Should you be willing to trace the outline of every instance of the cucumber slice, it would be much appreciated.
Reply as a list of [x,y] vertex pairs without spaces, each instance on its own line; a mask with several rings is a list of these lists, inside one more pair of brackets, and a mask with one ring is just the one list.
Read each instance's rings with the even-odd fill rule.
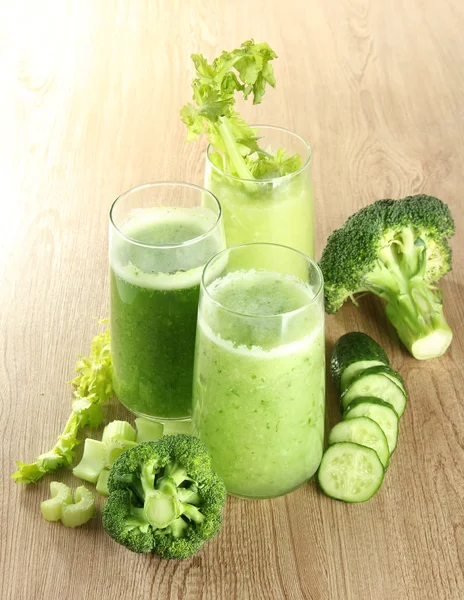
[[404,412],[406,406],[407,396],[403,381],[400,375],[387,366],[375,366],[367,369],[361,372],[341,396],[341,404],[343,413],[353,401],[360,397],[373,396],[379,398],[392,405],[398,416],[401,417]]
[[403,379],[399,373],[390,368],[379,367],[381,368],[376,372],[382,372],[388,377],[397,385],[398,385],[405,395],[407,396],[406,388]]
[[363,502],[369,500],[381,486],[384,476],[384,468],[376,452],[368,447],[348,442],[332,444],[324,454],[318,472],[318,482],[323,492],[331,498],[352,503]]
[[351,442],[371,448],[376,452],[384,468],[388,466],[390,454],[387,439],[381,427],[373,420],[365,416],[361,416],[343,421],[334,426],[330,432],[328,440],[329,446],[341,442]]
[[398,437],[398,429],[399,419],[393,407],[388,403],[378,398],[372,397],[361,397],[353,401],[348,407],[343,416],[344,419],[353,419],[359,417],[367,417],[375,421],[381,428],[384,433],[387,440],[390,456],[397,447]]
[[351,384],[354,380],[360,373],[368,368],[376,366],[381,366],[385,364],[375,360],[374,361],[368,360],[370,361],[360,361],[353,363],[346,368],[343,372],[340,379],[340,393],[342,394]]
[[337,389],[342,390],[343,383],[347,388],[349,376],[342,379],[343,375],[347,368],[355,363],[362,362],[369,362],[371,366],[382,364],[390,365],[388,357],[382,347],[374,340],[369,336],[360,332],[350,332],[339,338],[334,347],[331,359],[331,374]]

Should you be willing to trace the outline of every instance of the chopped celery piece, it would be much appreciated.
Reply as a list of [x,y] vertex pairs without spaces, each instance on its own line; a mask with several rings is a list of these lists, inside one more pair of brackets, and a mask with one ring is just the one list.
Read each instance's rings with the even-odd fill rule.
[[75,527],[85,524],[94,515],[95,509],[95,501],[92,493],[82,485],[76,489],[74,496],[75,500],[75,504],[68,504],[62,507],[61,521],[64,526],[69,527]]
[[81,460],[77,466],[73,468],[73,474],[77,477],[86,481],[94,483],[97,481],[100,472],[105,465],[106,449],[106,444],[95,439],[87,438],[85,441],[84,452]]
[[103,466],[109,469],[113,464],[116,459],[125,451],[136,446],[138,444],[135,442],[115,439],[111,439],[104,444],[106,449],[104,462]]
[[163,433],[163,424],[157,421],[155,421],[141,417],[135,419],[136,428],[137,428],[136,442],[139,443],[149,441],[154,441],[162,437]]
[[183,420],[179,421],[173,420],[164,422],[164,430],[163,435],[171,435],[182,434],[191,435],[191,420],[189,419],[187,420]]
[[104,496],[109,496],[108,481],[110,470],[104,467],[100,473],[97,481],[96,488],[97,493]]
[[50,521],[56,521],[60,520],[62,513],[62,507],[71,504],[72,500],[72,493],[70,488],[64,484],[59,482],[50,482],[50,488],[51,498],[42,502],[41,505],[41,511],[45,520]]
[[112,439],[127,440],[127,441],[136,442],[136,432],[134,428],[126,421],[120,421],[116,420],[109,423],[104,429],[102,437],[102,442],[106,442]]

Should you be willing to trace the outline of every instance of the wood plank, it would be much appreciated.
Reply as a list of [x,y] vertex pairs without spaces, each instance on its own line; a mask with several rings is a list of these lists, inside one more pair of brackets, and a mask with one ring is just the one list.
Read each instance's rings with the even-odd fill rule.
[[[0,66],[3,80],[0,101],[2,216],[0,220],[0,313],[2,348],[0,363],[0,460],[3,484],[0,489],[0,598],[18,600],[25,598],[110,598],[203,600],[456,599],[464,597],[464,517],[463,390],[464,254],[460,240],[464,232],[464,136],[463,3],[458,0],[421,0],[377,2],[373,0],[266,0],[171,0],[34,2],[26,1],[0,5]],[[108,314],[107,255],[107,217],[110,204],[120,192],[142,182],[175,178],[202,184],[205,144],[184,144],[185,130],[177,112],[190,95],[190,53],[200,51],[210,57],[251,37],[269,42],[280,56],[276,64],[277,85],[258,107],[239,103],[248,121],[281,125],[300,133],[312,143],[319,253],[329,233],[358,208],[378,198],[426,192],[445,199],[455,215],[454,268],[442,283],[447,318],[456,335],[448,353],[438,361],[416,362],[400,346],[378,300],[365,297],[359,309],[349,305],[327,321],[327,351],[344,331],[359,329],[378,338],[405,379],[411,399],[401,426],[399,445],[380,493],[366,505],[348,506],[323,497],[313,481],[287,497],[254,503],[228,498],[223,531],[194,558],[180,563],[128,553],[102,532],[99,516],[80,530],[68,530],[42,520],[38,503],[48,495],[49,477],[28,489],[8,481],[16,459],[28,460],[47,449],[64,424],[70,409],[69,381],[77,353],[85,353],[97,327],[94,318]],[[328,380],[327,428],[339,419],[335,393]],[[107,415],[129,416],[112,402]],[[60,472],[56,477],[73,484],[71,472]]]

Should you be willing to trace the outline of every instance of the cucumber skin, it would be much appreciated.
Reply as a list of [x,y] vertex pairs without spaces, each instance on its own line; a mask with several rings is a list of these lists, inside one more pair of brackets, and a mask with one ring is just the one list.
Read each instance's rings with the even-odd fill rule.
[[385,374],[388,378],[394,382],[403,392],[407,396],[406,388],[402,377],[397,371],[393,370],[390,366],[384,365],[380,365],[376,366],[370,367],[357,375],[350,385],[352,385],[357,381],[368,375],[375,375],[381,373]]
[[336,343],[333,350],[331,360],[331,375],[337,390],[340,390],[340,381],[342,373],[349,365],[362,360],[377,360],[383,363],[387,366],[390,366],[390,362],[383,348],[371,337],[361,332],[350,332],[340,337]]
[[[360,396],[351,402],[345,410],[342,415],[342,419],[346,419],[349,412],[353,409],[360,405],[367,404],[372,404],[385,407],[391,409],[396,417],[399,425],[399,420],[400,418],[394,407],[388,402],[374,396]],[[392,454],[393,454],[397,447],[398,441],[398,425],[397,428],[396,443],[390,451],[390,446],[389,444],[390,458]],[[373,419],[369,415],[363,415],[367,417]],[[384,431],[386,437],[388,442],[387,434]],[[381,428],[383,427],[378,423]]]
[[[317,474],[317,478],[319,486],[323,493],[330,498],[337,501],[353,504],[358,503],[365,502],[369,500],[377,493],[381,486],[383,482],[385,474],[385,471],[381,462],[377,454],[373,449],[351,442],[340,442],[331,446],[327,448],[323,455]],[[340,444],[346,444],[357,447],[361,448],[369,453],[373,453],[378,461],[382,468],[381,476],[382,476],[377,487],[369,497],[363,500],[351,500],[338,498],[333,496],[325,491],[324,486],[320,480],[320,473],[324,458],[329,449],[337,446]]]
[[[342,421],[333,427],[329,435],[328,440],[328,444],[329,446],[333,445],[337,443],[347,442],[351,442],[359,445],[368,447],[373,449],[377,453],[385,471],[389,467],[390,454],[388,445],[388,441],[384,432],[378,423],[374,420],[369,417],[365,416],[361,416],[351,419]],[[356,419],[366,419],[374,424],[376,429],[380,430],[380,433],[385,443],[384,446],[386,446],[386,455],[383,461],[376,449],[371,446],[367,446],[360,441],[353,439],[349,440],[349,439],[334,441],[330,441],[334,430],[339,426],[342,428],[344,427],[347,421],[351,424],[347,427],[353,427]]]
[[383,406],[385,406],[393,410],[393,411],[399,419],[398,415],[392,404],[380,398],[373,396],[360,396],[351,402],[348,406],[344,411],[342,417],[344,419],[349,411],[356,406],[365,402],[369,402]]
[[[377,366],[371,367],[363,371],[352,381],[350,385],[340,397],[340,403],[342,415],[349,407],[343,408],[343,399],[346,394],[355,383],[364,377],[371,375],[376,375],[380,373],[383,373],[401,390],[405,397],[405,406],[406,406],[408,398],[405,386],[404,381],[399,373],[395,371],[389,366],[385,365],[386,366]],[[404,414],[404,410],[401,415],[397,415],[400,417]]]
[[[349,386],[358,375],[366,369],[375,366],[385,366],[379,361],[375,360],[373,361],[360,361],[353,363],[345,368],[341,374],[340,381],[340,385],[339,392],[340,396]],[[350,374],[349,379],[348,374]],[[355,371],[355,374],[352,373]]]

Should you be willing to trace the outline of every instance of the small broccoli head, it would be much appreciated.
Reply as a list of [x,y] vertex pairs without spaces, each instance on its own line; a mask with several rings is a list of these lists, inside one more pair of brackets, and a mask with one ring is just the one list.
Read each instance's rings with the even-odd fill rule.
[[319,263],[324,277],[325,308],[328,313],[335,313],[348,298],[354,300],[355,294],[368,291],[385,299],[387,303],[387,314],[408,349],[418,358],[438,356],[445,351],[451,340],[451,333],[442,315],[441,298],[433,284],[451,269],[451,250],[447,241],[455,232],[454,221],[447,205],[433,196],[417,195],[398,200],[380,200],[358,211],[349,218],[341,229],[334,231],[328,240]]
[[198,438],[184,435],[163,437],[155,442],[145,442],[122,454],[114,463],[108,480],[109,498],[103,510],[103,524],[105,531],[119,543],[136,552],[155,552],[164,558],[183,559],[195,554],[207,540],[214,536],[220,528],[226,493],[222,480],[212,471],[210,455],[206,447]]

